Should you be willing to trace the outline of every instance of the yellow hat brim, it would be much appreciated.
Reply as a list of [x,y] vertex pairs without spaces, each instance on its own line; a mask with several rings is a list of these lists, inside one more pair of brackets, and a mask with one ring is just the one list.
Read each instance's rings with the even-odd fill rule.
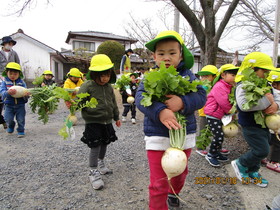
[[97,72],[105,71],[109,69],[113,68],[114,64],[110,64],[106,65],[102,65],[94,66],[89,67],[89,70],[92,71],[99,71]]

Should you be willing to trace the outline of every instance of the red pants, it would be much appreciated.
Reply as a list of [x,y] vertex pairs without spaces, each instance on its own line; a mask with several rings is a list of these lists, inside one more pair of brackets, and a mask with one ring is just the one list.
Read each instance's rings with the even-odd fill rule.
[[[147,153],[150,171],[150,175],[149,196],[149,206],[150,210],[168,210],[167,201],[168,192],[174,194],[169,185],[167,179],[167,177],[161,166],[161,159],[164,153],[164,151],[160,151],[148,150]],[[180,175],[171,179],[171,183],[173,188],[177,195],[178,194],[179,194],[184,185],[186,177],[188,173],[188,167],[186,167],[185,171]],[[191,149],[186,149],[188,150],[184,150],[185,153],[188,159],[189,159],[191,153]]]

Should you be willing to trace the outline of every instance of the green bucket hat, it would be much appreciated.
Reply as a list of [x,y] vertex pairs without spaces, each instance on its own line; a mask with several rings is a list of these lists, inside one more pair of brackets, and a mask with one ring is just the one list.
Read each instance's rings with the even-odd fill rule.
[[184,63],[184,67],[190,69],[193,67],[194,63],[194,58],[192,54],[185,45],[183,40],[180,34],[179,35],[176,31],[168,30],[170,31],[165,31],[161,32],[152,40],[145,44],[145,45],[150,51],[155,52],[155,47],[158,42],[165,39],[174,39],[178,41],[181,44],[182,50],[183,59]]

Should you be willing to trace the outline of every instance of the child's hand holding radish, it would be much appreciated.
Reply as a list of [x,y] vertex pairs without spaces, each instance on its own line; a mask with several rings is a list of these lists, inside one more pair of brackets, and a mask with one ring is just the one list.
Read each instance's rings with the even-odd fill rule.
[[71,106],[72,104],[72,102],[70,101],[65,101],[66,106],[69,110]]
[[27,92],[24,93],[23,97],[27,97],[31,95],[31,93],[27,91]]
[[181,128],[181,125],[179,124],[173,111],[169,109],[163,109],[159,114],[159,118],[162,123],[170,130],[172,129],[172,128],[176,130]]
[[262,111],[266,114],[275,114],[277,111],[279,107],[278,106],[275,102],[274,99],[273,95],[270,93],[266,93],[265,95],[267,99],[268,99],[271,104],[267,109],[266,109]]
[[120,127],[121,125],[121,121],[119,120],[117,120],[115,124],[116,124],[117,127]]
[[266,109],[262,111],[266,114],[275,114],[278,110],[279,108],[276,102],[274,102]]
[[15,95],[17,91],[15,90],[17,89],[11,89],[11,87],[8,91],[8,94],[11,95]]
[[184,105],[182,100],[179,96],[175,95],[166,95],[167,98],[170,98],[164,102],[165,104],[168,108],[169,109],[174,112],[177,112],[183,109]]

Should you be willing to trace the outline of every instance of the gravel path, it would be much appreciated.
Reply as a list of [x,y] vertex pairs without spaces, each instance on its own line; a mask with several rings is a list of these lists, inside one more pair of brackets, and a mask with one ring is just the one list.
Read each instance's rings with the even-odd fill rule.
[[[116,128],[119,140],[109,145],[106,161],[109,167],[113,169],[113,174],[104,176],[105,188],[100,191],[96,191],[91,188],[88,177],[88,159],[89,149],[80,140],[84,127],[83,120],[79,116],[79,124],[75,127],[76,135],[76,140],[62,140],[57,133],[62,124],[63,120],[69,114],[62,102],[58,111],[50,116],[50,121],[46,126],[37,120],[37,115],[31,113],[28,107],[26,122],[26,138],[17,139],[15,134],[10,135],[6,134],[1,126],[0,133],[0,209],[101,209],[148,209],[148,193],[149,173],[143,139],[142,115],[138,113],[138,120],[136,126],[127,121],[121,128]],[[223,177],[228,177],[225,167],[214,168],[209,165],[204,158],[193,152],[189,164],[189,175],[180,197],[187,202],[180,209],[244,209],[244,203],[239,193],[234,185],[226,184],[195,184],[197,177],[204,177],[208,176],[212,178]],[[238,138],[226,140],[224,146],[231,150],[230,159],[234,159],[246,150],[244,142]]]

